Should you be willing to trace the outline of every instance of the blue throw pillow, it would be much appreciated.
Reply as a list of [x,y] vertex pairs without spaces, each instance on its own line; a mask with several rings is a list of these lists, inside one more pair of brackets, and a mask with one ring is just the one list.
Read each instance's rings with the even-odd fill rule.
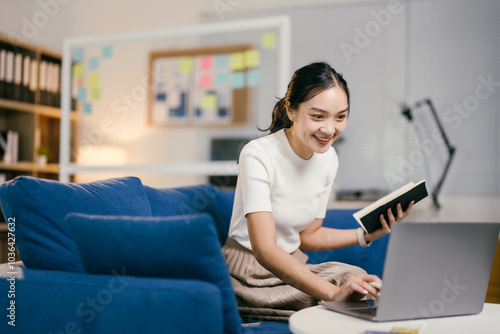
[[[111,179],[83,184],[65,183],[49,180],[44,180],[31,177],[19,177],[0,186],[0,203],[5,219],[11,218],[15,219],[16,244],[21,259],[28,268],[60,270],[75,272],[85,272],[64,217],[71,212],[120,215],[151,216],[151,209],[141,181],[134,177]],[[87,240],[91,243],[92,239]]]
[[173,188],[166,188],[160,189],[144,186],[147,195],[150,203],[153,216],[166,216],[205,213],[210,214],[214,220],[220,243],[223,245],[227,239],[234,197],[234,191],[226,191],[208,184],[201,185]]
[[241,319],[238,312],[236,301],[229,274],[221,249],[211,216],[207,214],[161,217],[96,216],[92,215],[69,214],[66,219],[76,244],[86,271],[90,273],[103,274],[108,274],[113,270],[124,271],[129,275],[136,276],[157,277],[181,279],[195,279],[207,281],[217,285],[222,294],[224,313],[224,326],[226,332],[237,333],[241,326]]

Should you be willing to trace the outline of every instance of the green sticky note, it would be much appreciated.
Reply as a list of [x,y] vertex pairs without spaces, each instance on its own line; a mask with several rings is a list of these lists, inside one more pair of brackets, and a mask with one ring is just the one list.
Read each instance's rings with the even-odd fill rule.
[[99,101],[101,97],[101,88],[96,86],[91,88],[90,96],[90,100],[95,101]]
[[77,63],[73,65],[72,72],[72,77],[76,79],[80,79],[83,77],[84,71],[84,67],[82,63]]
[[253,50],[249,50],[245,51],[246,65],[249,68],[258,67],[260,64],[260,53],[258,50],[252,49]]
[[99,75],[97,73],[93,73],[88,76],[88,86],[91,87],[97,86],[99,83]]
[[216,109],[217,103],[217,98],[215,94],[208,93],[210,94],[205,94],[202,98],[201,105],[200,105],[202,109],[208,110],[212,110]]
[[244,53],[242,52],[238,52],[230,54],[230,66],[231,70],[236,71],[240,71],[244,69],[245,69],[245,60]]
[[262,35],[262,39],[261,43],[263,48],[270,49],[272,49],[276,47],[276,33],[274,32],[267,32]]
[[244,87],[245,85],[245,77],[243,72],[234,72],[231,77],[231,87],[234,89],[240,89]]
[[185,57],[181,59],[179,65],[179,72],[184,73],[190,73],[193,71],[193,67],[194,59],[191,57]]

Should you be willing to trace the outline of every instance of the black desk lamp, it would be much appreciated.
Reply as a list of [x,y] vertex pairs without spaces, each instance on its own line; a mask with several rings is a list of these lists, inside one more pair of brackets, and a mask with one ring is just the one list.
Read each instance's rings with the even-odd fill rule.
[[[437,198],[440,191],[442,185],[447,174],[456,150],[450,143],[442,125],[432,102],[429,98],[416,102],[413,106],[414,110],[424,105],[428,105],[431,112],[446,146],[448,153],[448,159],[444,167],[443,171],[439,180],[435,186],[432,192],[432,199],[435,206],[437,209],[441,208]],[[413,123],[412,109],[401,99],[398,103],[403,115],[411,122]]]

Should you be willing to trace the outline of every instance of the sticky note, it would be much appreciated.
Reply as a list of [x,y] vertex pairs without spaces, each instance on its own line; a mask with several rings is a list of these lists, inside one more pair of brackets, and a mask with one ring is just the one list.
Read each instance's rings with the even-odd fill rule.
[[88,102],[84,102],[86,103],[83,103],[83,113],[86,114],[91,114],[92,112],[92,104]]
[[207,94],[205,94],[202,98],[201,105],[200,105],[202,109],[208,110],[212,110],[216,109],[217,103],[217,97],[215,94],[209,93]]
[[185,57],[180,60],[179,68],[179,72],[184,73],[191,73],[193,69],[193,58],[191,57]]
[[245,85],[245,77],[243,72],[233,72],[231,76],[231,87],[234,89],[239,89],[244,87]]
[[82,63],[77,63],[73,65],[72,72],[72,77],[76,79],[80,79],[83,77],[84,71],[84,67]]
[[231,70],[236,71],[240,71],[244,69],[245,67],[245,60],[244,53],[242,52],[236,52],[238,53],[234,53],[230,54],[230,66]]
[[200,60],[200,70],[204,71],[208,71],[212,69],[213,63],[213,56],[203,56]]
[[91,87],[97,86],[99,83],[99,75],[97,73],[93,73],[88,76],[88,86]]
[[267,32],[263,34],[262,33],[262,38],[261,42],[262,48],[271,49],[275,48],[276,46],[276,33],[274,32]]
[[261,79],[261,71],[258,69],[255,69],[247,71],[247,85],[251,87],[254,87],[260,85]]
[[217,74],[216,74],[214,82],[215,86],[222,86],[227,84],[228,80],[228,74],[226,73],[219,73]]
[[79,49],[75,49],[73,55],[73,61],[76,62],[82,62],[84,58],[84,49],[82,48],[77,48]]
[[227,54],[222,54],[215,56],[214,63],[215,70],[216,69],[228,69],[229,67],[229,55]]
[[80,87],[78,90],[77,96],[77,100],[80,101],[86,100],[87,96],[87,89],[84,87]]
[[245,51],[245,55],[246,65],[248,68],[258,67],[260,64],[260,53],[258,50],[254,49],[250,50]]
[[213,79],[212,75],[204,75],[200,77],[199,82],[199,87],[205,89],[213,88],[212,87],[213,83]]
[[93,71],[98,69],[99,67],[99,58],[97,57],[93,57],[89,59],[89,62],[88,67],[90,71]]
[[106,45],[102,47],[101,54],[102,58],[105,59],[111,58],[113,55],[113,49],[112,45]]
[[90,99],[90,100],[95,101],[99,101],[101,97],[101,91],[100,87],[96,86],[91,88]]

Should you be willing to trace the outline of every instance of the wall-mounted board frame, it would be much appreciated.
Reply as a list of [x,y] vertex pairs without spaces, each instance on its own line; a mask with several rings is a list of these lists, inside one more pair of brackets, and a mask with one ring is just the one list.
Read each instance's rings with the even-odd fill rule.
[[183,125],[214,126],[243,126],[251,124],[252,120],[251,101],[252,88],[244,84],[238,85],[235,81],[239,76],[244,77],[247,67],[235,68],[231,65],[231,61],[234,56],[244,58],[246,53],[253,50],[252,45],[248,44],[216,46],[174,50],[154,51],[150,53],[149,68],[151,74],[149,85],[148,114],[148,123],[153,126],[176,126]]

